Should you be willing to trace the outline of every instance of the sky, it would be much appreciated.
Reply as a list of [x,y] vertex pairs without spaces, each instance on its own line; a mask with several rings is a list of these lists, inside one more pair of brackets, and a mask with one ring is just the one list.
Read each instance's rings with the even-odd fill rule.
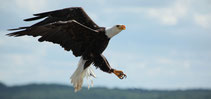
[[[211,0],[1,0],[0,7],[1,18],[0,19],[0,81],[10,86],[27,84],[32,83],[56,83],[70,85],[70,77],[76,69],[79,58],[74,57],[71,52],[65,51],[58,45],[47,42],[41,43],[37,41],[38,38],[29,37],[29,36],[15,38],[4,36],[8,33],[7,29],[12,28],[31,25],[36,22],[24,22],[23,19],[32,17],[32,14],[59,9],[78,6],[83,7],[90,17],[100,26],[110,27],[116,24],[125,24],[127,29],[116,36],[112,38],[107,48],[103,53],[107,58],[113,68],[124,71],[125,74],[127,74],[127,78],[122,80],[118,79],[114,74],[107,74],[92,66],[97,77],[94,80],[94,86],[100,86],[112,88],[135,88],[158,89],[182,89],[205,88],[211,88],[211,5]],[[84,86],[88,86],[86,80],[84,82]]]

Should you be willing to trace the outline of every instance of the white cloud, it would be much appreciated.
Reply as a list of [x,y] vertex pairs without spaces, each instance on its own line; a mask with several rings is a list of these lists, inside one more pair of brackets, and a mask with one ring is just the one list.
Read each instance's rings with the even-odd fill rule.
[[[2,46],[3,45],[5,41],[2,39],[0,39],[0,46]],[[6,33],[4,31],[0,31],[0,33]]]
[[132,13],[137,15],[138,16],[143,16],[147,17],[152,18],[159,21],[161,24],[168,25],[176,25],[180,19],[184,18],[188,13],[190,3],[189,0],[175,0],[172,4],[161,7],[151,7],[133,6],[129,6],[110,8],[105,8],[103,12],[105,13],[112,14],[116,15],[116,13],[124,13],[122,14],[128,13]]
[[165,70],[164,70],[159,67],[155,67],[157,68],[152,68],[147,71],[149,72],[146,72],[147,75],[151,77],[155,77],[161,75],[162,72],[163,74]]
[[148,14],[149,16],[154,18],[160,20],[161,23],[164,24],[169,25],[173,25],[177,24],[180,18],[182,18],[187,15],[188,7],[188,1],[186,0],[177,0],[176,2],[171,5],[167,7],[161,8],[149,8],[148,10]]
[[99,21],[100,21],[99,18],[100,17],[96,14],[91,12],[89,13],[88,13],[92,20],[94,20],[94,22]]
[[194,18],[195,23],[199,25],[204,28],[211,28],[211,14],[196,14],[195,13]]
[[186,59],[183,63],[183,64],[186,69],[190,69],[191,67],[191,62],[187,60]]
[[165,57],[167,58],[157,58],[156,60],[157,64],[161,65],[162,67],[162,65],[169,66],[173,66],[171,67],[175,66],[186,69],[190,69],[191,67],[191,61],[182,59],[183,60],[176,59],[172,59],[168,57],[169,58]]
[[20,8],[31,11],[35,12],[36,10],[36,12],[41,10],[45,8],[46,8],[47,4],[47,1],[49,0],[15,0],[16,5]]
[[158,58],[157,61],[158,63],[163,64],[171,65],[177,63],[172,60],[167,58]]

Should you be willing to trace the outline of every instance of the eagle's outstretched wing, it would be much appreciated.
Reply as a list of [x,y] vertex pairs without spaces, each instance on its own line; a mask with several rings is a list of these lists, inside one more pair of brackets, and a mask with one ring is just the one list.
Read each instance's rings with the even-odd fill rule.
[[[23,20],[26,21],[32,21],[40,19],[45,18],[45,19],[31,26],[30,27],[33,27],[45,25],[47,24],[56,22],[61,21],[65,21],[74,20],[81,24],[82,24],[92,29],[99,29],[99,26],[93,21],[92,20],[83,9],[84,8],[78,7],[69,7],[71,8],[67,8],[59,10],[52,11],[46,12],[35,14],[34,13],[34,17],[26,19]],[[28,27],[22,27],[14,29],[9,29],[12,30],[17,30],[30,28]]]
[[69,7],[71,8],[67,8],[59,10],[51,11],[42,13],[34,14],[35,17],[23,20],[26,21],[31,21],[43,18],[45,18],[44,20],[36,24],[32,25],[32,27],[35,26],[39,26],[55,22],[62,21],[75,20],[81,24],[82,24],[90,28],[94,29],[98,29],[99,27],[96,23],[92,21],[92,20],[81,7]]
[[42,36],[38,39],[41,43],[43,41],[47,41],[52,42],[58,44],[60,44],[64,49],[68,51],[72,50],[74,55],[77,56],[81,56],[83,53],[89,46],[94,39],[98,36],[100,32],[96,30],[94,30],[74,20],[69,20],[71,21],[60,21],[44,25],[40,25],[32,27],[29,27],[24,30],[11,33],[10,33],[6,35],[13,36],[22,36],[26,35],[35,37],[38,36]]
[[59,44],[66,50],[68,51],[72,50],[74,55],[77,56],[81,56],[83,53],[88,47],[90,43],[98,37],[95,37],[99,34],[102,29],[98,25],[94,23],[91,19],[81,7],[70,7],[72,8],[67,8],[59,10],[51,11],[42,13],[34,14],[35,17],[23,20],[26,21],[31,21],[40,19],[45,18],[45,19],[31,26],[27,27],[22,27],[14,29],[9,29],[12,30],[19,30],[19,31],[8,34],[10,36],[20,36],[27,35],[36,37],[37,36],[41,36],[38,41],[47,41]]

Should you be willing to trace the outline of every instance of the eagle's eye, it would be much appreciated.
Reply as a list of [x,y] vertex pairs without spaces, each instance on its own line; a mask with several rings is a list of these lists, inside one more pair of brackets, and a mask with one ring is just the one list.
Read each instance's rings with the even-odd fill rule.
[[117,25],[115,26],[119,28],[120,26],[121,25]]

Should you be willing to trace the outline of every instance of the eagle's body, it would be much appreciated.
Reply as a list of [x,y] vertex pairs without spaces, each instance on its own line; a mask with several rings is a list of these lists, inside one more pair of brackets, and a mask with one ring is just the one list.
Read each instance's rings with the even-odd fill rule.
[[91,20],[91,19],[85,12],[81,7],[72,7],[70,8],[69,8],[53,11],[36,14],[34,14],[35,17],[27,19],[24,20],[27,21],[31,21],[39,19],[45,18],[44,20],[33,25],[28,27],[22,27],[15,29],[9,29],[12,30],[20,30],[12,33],[7,34],[10,36],[22,36],[26,35],[35,37],[39,36],[41,37],[37,40],[41,42],[45,41],[52,42],[58,44],[63,47],[66,51],[68,51],[72,50],[74,56],[79,57],[77,56],[81,56],[81,58],[78,64],[78,67],[74,73],[71,77],[71,84],[72,82],[75,88],[75,91],[77,91],[81,88],[83,83],[83,79],[85,76],[88,78],[91,76],[95,77],[95,75],[90,66],[93,62],[94,66],[98,67],[103,71],[109,73],[113,73],[117,75],[120,79],[123,79],[126,75],[121,71],[116,70],[111,68],[107,60],[106,59],[102,54],[103,52],[106,48],[111,38],[126,28],[125,27],[124,25],[116,25],[110,28],[100,27]]

